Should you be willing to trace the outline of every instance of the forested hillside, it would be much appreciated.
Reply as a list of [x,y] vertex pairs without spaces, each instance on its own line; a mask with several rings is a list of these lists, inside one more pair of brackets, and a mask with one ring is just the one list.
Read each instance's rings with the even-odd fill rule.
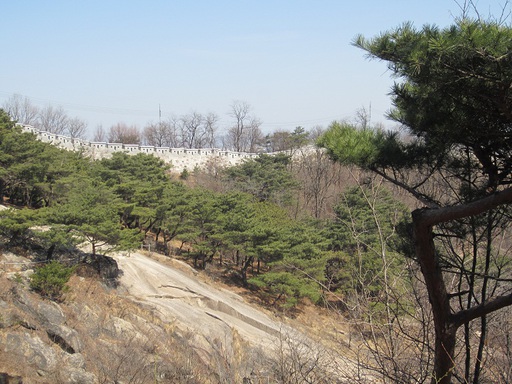
[[[351,331],[349,349],[362,369],[376,372],[384,382],[425,382],[431,376],[433,325],[424,283],[415,260],[409,210],[414,207],[412,200],[398,191],[385,175],[366,172],[331,154],[337,161],[332,161],[322,149],[292,147],[276,157],[262,154],[237,166],[222,168],[213,163],[204,169],[174,174],[170,166],[150,155],[116,153],[112,158],[94,161],[77,152],[68,152],[38,141],[34,135],[22,132],[5,112],[1,112],[0,141],[0,193],[6,208],[0,212],[0,233],[2,249],[30,255],[42,266],[31,279],[31,289],[50,299],[59,301],[70,273],[84,263],[105,269],[105,254],[142,248],[183,260],[227,284],[244,289],[263,305],[287,316],[296,316],[309,305],[328,312]],[[508,338],[510,324],[501,317],[492,317],[493,327],[486,333],[488,360],[484,374],[494,378],[504,377],[499,367],[507,362],[510,349],[499,341]],[[332,150],[327,141],[334,132],[356,132],[372,137],[367,127],[334,122],[321,142]],[[336,147],[345,149],[348,156],[359,156],[348,141]],[[437,184],[427,179],[421,182],[425,188],[434,188]],[[421,175],[411,168],[407,174],[413,179]],[[301,131],[303,143],[307,143],[309,134]],[[452,251],[464,250],[464,245],[454,245]],[[349,380],[364,382],[363,375]],[[371,158],[363,154],[362,161]],[[470,346],[472,337],[466,336]]]
[[[321,329],[322,342],[344,350],[358,369],[335,379],[363,383],[370,377],[389,383],[507,383],[512,381],[511,263],[512,145],[512,29],[501,20],[471,19],[465,15],[448,28],[426,25],[419,29],[407,23],[372,39],[359,36],[353,42],[370,57],[386,61],[397,81],[390,93],[394,106],[388,115],[402,129],[387,131],[371,124],[364,111],[357,122],[335,121],[324,131],[307,131],[299,127],[292,133],[277,133],[267,136],[267,146],[282,152],[276,155],[262,154],[230,168],[211,162],[205,168],[173,172],[172,167],[149,155],[114,153],[112,158],[93,161],[80,152],[67,152],[38,141],[33,134],[23,133],[6,112],[0,109],[0,195],[4,209],[0,211],[0,251],[25,255],[40,265],[28,278],[30,289],[48,300],[61,301],[68,281],[78,269],[94,266],[106,286],[116,289],[116,276],[100,272],[115,264],[107,254],[140,248],[179,260],[240,292],[285,318],[299,317],[306,312],[321,313],[343,324],[343,338],[331,329]],[[236,150],[261,148],[261,135],[247,135],[244,104],[233,105],[233,115],[239,124],[230,129],[230,143]],[[277,382],[331,382],[310,376],[292,377],[282,370]],[[13,276],[10,280],[22,284],[24,276]],[[254,118],[253,133],[260,127]]]
[[[23,133],[3,114],[1,145],[3,160],[1,192],[5,204],[11,208],[2,212],[1,234],[9,246],[32,244],[42,250],[46,259],[50,260],[77,245],[85,242],[90,245],[92,254],[131,249],[145,245],[168,255],[185,255],[196,268],[204,269],[216,264],[227,279],[246,287],[257,288],[267,302],[287,307],[296,305],[305,297],[318,304],[327,304],[366,288],[374,292],[375,300],[380,301],[382,259],[374,250],[382,240],[370,233],[378,225],[382,227],[386,251],[393,255],[398,251],[395,228],[406,216],[406,209],[395,201],[383,185],[375,180],[357,184],[359,175],[343,170],[352,180],[340,185],[339,180],[318,180],[316,193],[307,192],[313,179],[305,181],[303,168],[317,166],[342,173],[341,169],[323,157],[320,151],[297,156],[295,162],[286,154],[274,156],[265,155],[237,166],[212,172],[199,170],[189,175],[172,175],[168,166],[152,156],[140,154],[133,156],[117,153],[110,159],[91,161],[80,154],[60,150],[36,140],[32,134]],[[355,272],[363,267],[372,287],[366,287]],[[32,231],[35,226],[48,226],[46,231]],[[323,188],[323,200],[312,201],[308,194],[321,198]],[[360,244],[365,244],[365,250],[356,251]],[[345,187],[345,193],[332,196]],[[373,206],[376,200],[381,207]]]

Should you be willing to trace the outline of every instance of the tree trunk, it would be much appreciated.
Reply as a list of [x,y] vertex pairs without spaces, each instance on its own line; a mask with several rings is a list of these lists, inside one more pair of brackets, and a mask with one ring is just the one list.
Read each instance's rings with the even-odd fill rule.
[[249,256],[246,260],[244,264],[241,269],[242,281],[242,282],[245,288],[248,285],[247,280],[247,271],[249,267],[250,265],[251,267],[254,258],[252,257],[254,256]]
[[451,316],[449,298],[437,255],[435,249],[433,239],[432,226],[425,222],[425,213],[431,211],[426,209],[417,210],[412,213],[414,233],[415,250],[425,282],[432,310],[435,330],[434,373],[432,380],[432,384],[449,384],[451,380],[452,371],[454,364],[455,336],[457,328],[451,324]]
[[512,294],[499,296],[462,311],[451,313],[450,302],[450,296],[447,291],[439,259],[435,249],[433,238],[433,226],[443,223],[480,214],[486,212],[503,204],[512,204],[512,187],[467,204],[434,209],[426,208],[418,209],[412,212],[415,251],[425,282],[432,310],[435,332],[434,371],[432,379],[433,384],[450,384],[455,361],[454,357],[455,351],[456,332],[459,326],[466,324],[478,317],[482,317],[491,312],[512,304]]
[[49,261],[53,259],[53,254],[56,247],[55,243],[54,245],[53,243],[49,248],[47,252],[47,255],[46,260]]

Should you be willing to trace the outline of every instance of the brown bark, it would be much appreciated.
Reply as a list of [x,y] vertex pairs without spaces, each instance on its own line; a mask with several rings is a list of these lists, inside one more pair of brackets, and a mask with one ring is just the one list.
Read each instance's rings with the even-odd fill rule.
[[456,334],[458,327],[491,312],[512,304],[512,295],[496,297],[472,308],[451,314],[450,295],[447,291],[439,259],[435,249],[433,238],[433,226],[446,222],[480,214],[503,204],[512,204],[512,187],[468,204],[434,209],[425,208],[416,210],[412,213],[416,254],[424,278],[432,309],[435,332],[434,373],[431,383],[442,384],[450,384],[454,362]]
[[247,276],[247,271],[250,266],[251,266],[254,259],[254,257],[253,256],[249,256],[246,260],[244,264],[241,269],[242,282],[244,286],[247,286],[248,285]]

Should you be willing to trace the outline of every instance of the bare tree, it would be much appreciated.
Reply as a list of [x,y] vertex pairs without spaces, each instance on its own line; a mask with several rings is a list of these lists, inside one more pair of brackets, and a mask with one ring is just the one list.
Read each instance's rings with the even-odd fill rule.
[[297,151],[294,158],[294,165],[293,172],[300,181],[302,196],[302,205],[298,210],[302,212],[308,212],[318,219],[329,217],[328,213],[332,213],[332,208],[337,197],[340,194],[348,179],[345,169],[331,160],[323,149],[316,148],[306,149]]
[[309,139],[313,142],[316,142],[320,136],[324,134],[325,132],[325,128],[319,125],[317,125],[308,131],[309,135]]
[[112,143],[135,144],[141,144],[141,135],[139,131],[136,126],[129,126],[123,123],[119,123],[110,127],[108,135],[108,141]]
[[17,122],[21,124],[31,125],[35,125],[37,122],[37,118],[39,110],[36,106],[32,105],[30,101],[27,97],[23,98],[20,94],[13,94],[3,105],[3,109],[8,113],[12,120]]
[[205,133],[205,147],[209,147],[212,148],[216,146],[216,137],[217,125],[219,118],[216,114],[211,112],[207,114],[204,118],[204,123],[203,121]]
[[81,139],[85,138],[87,124],[85,121],[78,119],[80,118],[74,117],[76,118],[69,119],[68,122],[67,131],[66,133],[72,138],[81,138]]
[[279,338],[276,342],[273,358],[270,363],[278,383],[291,384],[307,383],[314,384],[341,383],[343,382],[336,372],[336,366],[337,362],[325,347],[301,334],[288,332],[282,330],[279,334]]
[[29,99],[18,94],[15,94],[4,103],[3,107],[11,117],[15,121],[21,124],[33,125],[42,130],[59,134],[66,134],[73,138],[84,138],[86,133],[87,123],[77,117],[70,119],[64,109],[60,106],[56,107],[49,105],[41,110],[32,104]]
[[244,144],[242,148],[244,152],[256,153],[260,151],[260,149],[264,142],[264,136],[260,128],[261,124],[261,121],[255,118],[251,120],[248,131],[247,131],[243,141]]
[[362,128],[362,129],[366,129],[370,127],[371,121],[371,105],[368,110],[364,107],[362,107],[356,111],[356,125]]
[[345,286],[344,303],[349,309],[346,313],[350,319],[351,330],[349,335],[359,335],[355,341],[350,340],[349,345],[361,370],[368,372],[377,380],[370,380],[366,377],[350,376],[350,382],[363,383],[377,381],[383,383],[422,383],[428,381],[432,367],[432,351],[428,343],[433,333],[432,318],[428,311],[428,300],[424,286],[424,282],[419,279],[418,267],[409,259],[403,259],[397,255],[397,231],[403,218],[407,216],[405,207],[390,198],[382,178],[358,170],[349,174],[356,186],[351,189],[360,199],[355,201],[354,196],[343,195],[340,201],[342,215],[338,217],[339,222],[347,231],[349,238],[344,239],[344,244],[352,243],[346,252],[350,253],[354,269],[344,276],[343,271],[348,265],[340,265],[341,280]]
[[179,126],[180,137],[181,141],[181,146],[188,148],[210,148],[215,146],[215,134],[217,127],[218,117],[215,113],[210,113],[206,115],[203,115],[197,112],[193,112],[187,115],[183,115],[178,119],[176,119],[176,126]]
[[96,127],[96,128],[93,139],[94,142],[107,142],[106,133],[102,125],[101,124]]
[[180,121],[182,142],[184,147],[189,148],[200,148],[202,147],[201,143],[203,138],[204,133],[201,128],[203,122],[203,118],[201,114],[197,112],[193,112],[188,115],[181,116]]
[[157,123],[151,123],[146,126],[143,131],[144,142],[148,145],[152,145],[156,147],[170,147],[177,146],[177,140],[176,127],[173,120],[169,119],[168,121],[161,121]]
[[235,101],[231,107],[231,112],[228,114],[234,119],[234,123],[230,129],[229,132],[232,139],[233,149],[236,151],[242,151],[242,139],[245,132],[248,118],[249,118],[250,106],[248,103],[240,101]]
[[42,130],[58,134],[65,134],[68,129],[69,119],[65,111],[61,106],[55,107],[49,105],[39,111],[36,126]]
[[183,144],[180,135],[180,118],[176,116],[170,116],[165,123],[168,127],[169,131],[168,144],[169,147],[183,147]]
[[227,136],[225,139],[225,145],[237,152],[256,152],[257,148],[263,141],[263,135],[260,128],[261,124],[260,120],[250,114],[251,108],[247,102],[240,101],[236,101],[231,105],[231,110],[229,114],[234,119],[232,126],[229,128]]

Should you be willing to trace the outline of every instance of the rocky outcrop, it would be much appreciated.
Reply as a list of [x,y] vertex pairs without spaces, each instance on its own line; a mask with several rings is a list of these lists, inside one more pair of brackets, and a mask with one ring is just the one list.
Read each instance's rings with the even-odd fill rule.
[[12,356],[16,356],[18,361],[23,361],[24,363],[35,367],[38,372],[50,372],[54,371],[57,365],[57,355],[51,345],[47,344],[37,335],[33,335],[29,332],[25,331],[21,333],[16,331],[12,332],[8,332],[0,339],[0,343],[4,352]]
[[[205,354],[196,344],[196,335],[178,331],[171,321],[162,321],[152,309],[119,296],[119,292],[105,284],[102,278],[73,276],[70,282],[71,288],[62,301],[58,303],[46,300],[30,290],[26,282],[18,279],[9,280],[4,272],[0,277],[0,383],[20,383],[37,384],[41,383],[86,384],[123,382],[152,383],[156,382],[203,383],[219,382],[216,365],[226,357]],[[116,274],[117,263],[107,263],[106,270]],[[230,358],[237,355],[230,349]]]
[[[10,383],[41,384],[46,383],[73,384],[113,383],[240,383],[277,381],[280,360],[273,354],[278,347],[291,348],[289,343],[283,347],[283,338],[288,327],[244,302],[242,297],[199,280],[197,275],[184,268],[169,268],[163,256],[157,261],[136,253],[129,256],[116,256],[117,262],[104,258],[98,258],[100,265],[84,264],[69,281],[69,289],[58,303],[46,300],[30,290],[26,279],[11,275],[9,271],[0,271],[0,380]],[[119,275],[119,267],[123,268],[119,285],[106,285],[105,277]],[[307,351],[311,350],[311,340],[307,339],[308,346]],[[336,379],[323,382],[336,383]],[[101,271],[107,274],[100,278]],[[282,349],[281,354],[288,352]]]
[[96,255],[91,262],[91,264],[102,278],[111,285],[112,285],[118,277],[120,273],[120,271],[116,260],[110,257],[101,255]]
[[[83,349],[83,344],[77,331],[66,325],[67,318],[59,304],[45,300],[30,292],[20,284],[12,286],[5,296],[8,300],[0,300],[0,305],[2,312],[0,319],[0,350],[6,357],[0,361],[6,367],[0,367],[13,369],[13,365],[7,362],[11,361],[24,362],[18,366],[14,365],[16,375],[11,377],[35,376],[41,379],[41,383],[55,381],[58,374],[60,382],[72,384],[77,383],[96,383],[96,377],[93,373],[87,372],[84,358],[79,352]],[[6,378],[7,382],[17,382]],[[13,373],[6,373],[7,377]]]

